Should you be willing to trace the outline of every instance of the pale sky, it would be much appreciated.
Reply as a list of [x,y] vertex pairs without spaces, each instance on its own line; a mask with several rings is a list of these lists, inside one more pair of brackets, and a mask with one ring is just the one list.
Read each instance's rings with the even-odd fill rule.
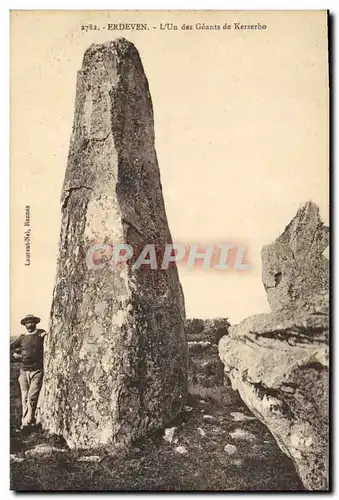
[[[184,292],[188,317],[228,317],[233,324],[252,314],[270,311],[261,281],[260,249],[280,234],[304,201],[312,200],[319,205],[323,219],[328,224],[328,89],[326,12],[214,12],[201,13],[136,12],[43,12],[12,13],[11,105],[12,239],[11,319],[12,335],[20,330],[20,318],[29,312],[38,315],[47,329],[56,269],[56,258],[60,227],[60,195],[66,164],[73,119],[76,73],[80,69],[84,52],[90,45],[123,36],[134,43],[139,51],[149,83],[154,108],[156,145],[167,215],[173,240],[186,243],[243,242],[248,245],[251,271],[179,270]],[[189,23],[193,25],[199,21],[209,24],[262,22],[268,26],[265,31],[160,31],[159,22]],[[148,31],[81,31],[81,25],[90,22],[102,26],[114,22],[147,22],[152,28]],[[31,206],[31,266],[25,266],[24,225],[26,204]]]

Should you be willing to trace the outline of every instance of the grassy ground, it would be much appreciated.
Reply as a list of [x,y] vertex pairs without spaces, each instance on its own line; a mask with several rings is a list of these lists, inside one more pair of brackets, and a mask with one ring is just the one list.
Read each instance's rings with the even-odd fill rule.
[[188,407],[172,425],[176,428],[171,442],[166,441],[164,432],[159,432],[142,443],[137,443],[124,457],[96,456],[96,451],[71,451],[60,442],[39,432],[23,439],[17,431],[20,419],[20,395],[17,380],[19,364],[13,363],[11,367],[11,489],[19,490],[80,491],[116,490],[167,491],[251,490],[256,491],[299,490],[303,489],[291,462],[279,449],[267,429],[251,415],[235,392],[229,387],[213,389],[198,388],[189,396]]

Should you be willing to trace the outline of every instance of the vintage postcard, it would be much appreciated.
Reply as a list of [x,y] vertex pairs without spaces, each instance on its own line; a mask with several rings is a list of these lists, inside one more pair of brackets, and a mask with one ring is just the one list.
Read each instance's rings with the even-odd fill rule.
[[329,467],[329,14],[323,11],[12,11],[11,16],[11,176],[10,489],[21,491],[329,491]]

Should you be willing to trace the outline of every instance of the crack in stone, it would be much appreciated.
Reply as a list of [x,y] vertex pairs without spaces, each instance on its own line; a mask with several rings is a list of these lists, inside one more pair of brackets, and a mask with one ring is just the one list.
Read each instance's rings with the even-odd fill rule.
[[70,196],[72,192],[77,190],[84,189],[92,190],[94,189],[88,186],[77,186],[75,187],[71,187],[66,190],[66,194],[62,203],[62,210],[64,210],[67,206]]
[[101,138],[88,138],[89,142],[105,142],[108,138],[111,134],[112,136],[112,131],[110,131],[105,137]]

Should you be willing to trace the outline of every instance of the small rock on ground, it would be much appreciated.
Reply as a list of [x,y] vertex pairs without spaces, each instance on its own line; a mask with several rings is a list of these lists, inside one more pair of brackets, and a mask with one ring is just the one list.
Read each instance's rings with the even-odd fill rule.
[[183,446],[177,446],[175,449],[176,452],[182,454],[187,454],[188,452],[187,448]]
[[175,432],[177,429],[177,427],[173,427],[165,429],[164,439],[168,442],[171,443],[173,442]]
[[246,415],[240,412],[231,412],[230,414],[232,417],[234,421],[240,421],[238,422],[249,420],[255,420],[255,417],[249,416]]
[[56,447],[46,444],[39,444],[34,447],[34,448],[30,449],[25,452],[25,456],[30,456],[32,457],[42,455],[52,455],[57,452],[63,452],[63,453],[68,450],[61,448]]
[[80,457],[78,458],[78,462],[99,462],[101,459],[101,457],[96,455],[91,455],[93,456],[86,456]]
[[10,454],[10,461],[13,462],[20,462],[24,461],[24,458],[23,457],[19,457],[14,454]]
[[232,465],[239,466],[241,466],[242,465],[244,461],[241,459],[234,459],[236,460],[232,460]]
[[250,441],[254,441],[256,440],[255,436],[246,430],[238,428],[236,430],[230,433],[230,435],[232,438],[233,439],[238,439]]
[[231,444],[227,444],[226,446],[225,444],[224,450],[227,454],[232,455],[233,455],[237,452],[237,448],[236,446]]

